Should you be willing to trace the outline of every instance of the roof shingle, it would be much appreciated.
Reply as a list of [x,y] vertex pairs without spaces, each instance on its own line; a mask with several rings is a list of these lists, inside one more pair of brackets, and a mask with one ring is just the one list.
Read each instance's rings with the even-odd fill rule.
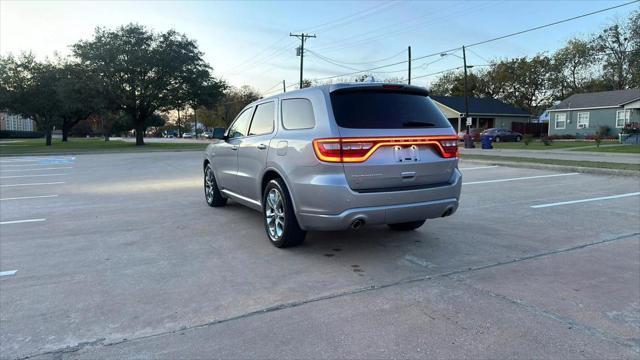
[[628,89],[624,90],[619,90],[599,92],[576,94],[572,95],[555,106],[550,109],[552,110],[557,110],[583,108],[591,108],[615,106],[619,106],[637,99],[640,99],[640,89]]
[[[532,115],[523,110],[493,98],[481,98],[469,97],[469,113],[473,115],[478,114],[489,114],[513,116],[530,116]],[[460,113],[464,113],[464,96],[430,96],[433,100],[454,110]]]

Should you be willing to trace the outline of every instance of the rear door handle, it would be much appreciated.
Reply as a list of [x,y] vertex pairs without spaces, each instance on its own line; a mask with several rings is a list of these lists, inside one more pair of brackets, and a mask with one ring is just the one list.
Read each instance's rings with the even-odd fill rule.
[[232,145],[231,149],[234,150],[238,150],[239,146],[237,145]]
[[260,144],[256,147],[260,150],[263,150],[267,148],[268,147],[264,144]]

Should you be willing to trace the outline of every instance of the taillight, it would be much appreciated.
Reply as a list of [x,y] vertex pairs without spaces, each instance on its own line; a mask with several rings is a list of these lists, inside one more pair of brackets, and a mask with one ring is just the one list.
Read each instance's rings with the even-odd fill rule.
[[428,145],[433,146],[442,157],[447,158],[457,157],[458,153],[457,138],[450,136],[431,136],[427,137],[390,137],[368,138],[339,138],[317,139],[313,141],[313,145],[316,156],[321,161],[338,163],[343,162],[351,163],[364,162],[379,148],[383,146],[397,146]]

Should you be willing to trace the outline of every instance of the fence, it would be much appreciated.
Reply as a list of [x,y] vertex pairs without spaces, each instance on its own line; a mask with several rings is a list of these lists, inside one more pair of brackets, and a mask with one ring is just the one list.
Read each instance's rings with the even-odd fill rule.
[[548,134],[548,129],[549,123],[534,123],[512,122],[512,130],[524,134],[530,134],[536,137],[544,136]]

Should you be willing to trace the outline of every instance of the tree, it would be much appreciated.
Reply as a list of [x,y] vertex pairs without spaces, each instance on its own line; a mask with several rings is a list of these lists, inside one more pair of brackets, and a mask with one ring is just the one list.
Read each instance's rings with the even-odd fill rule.
[[190,94],[196,84],[214,87],[218,86],[211,74],[211,68],[202,58],[202,53],[195,42],[184,35],[172,30],[162,33],[155,33],[140,25],[131,24],[112,30],[97,28],[92,39],[79,42],[72,46],[73,53],[81,63],[102,79],[109,108],[113,111],[122,111],[130,118],[136,131],[136,145],[144,145],[144,135],[149,119],[154,113],[174,109],[177,103],[176,97],[185,94]]
[[[637,74],[639,70],[631,67],[637,62],[638,49],[637,44],[638,40],[632,38],[633,34],[638,32],[638,15],[637,13],[625,23],[617,21],[612,25],[604,29],[594,40],[594,46],[602,60],[603,77],[613,85],[614,89],[627,89],[632,82],[632,74]],[[633,48],[635,42],[635,50]]]
[[574,93],[579,92],[589,83],[594,79],[594,66],[597,62],[596,54],[596,50],[591,41],[579,39],[570,39],[564,47],[558,50],[553,54],[551,68],[553,76],[550,81],[553,88],[558,92],[556,98],[564,99]]
[[101,84],[101,80],[82,65],[75,63],[67,62],[61,64],[58,70],[60,74],[57,90],[58,96],[60,100],[60,111],[59,115],[62,121],[62,141],[66,142],[70,131],[77,123],[88,118],[92,115],[98,115],[103,113],[105,107],[104,100],[104,96]]
[[59,124],[59,115],[61,110],[58,89],[60,74],[56,66],[49,62],[37,62],[32,54],[24,54],[18,58],[10,56],[0,59],[0,107],[5,108],[12,112],[34,119],[45,135],[46,146],[51,146],[53,127]]
[[214,116],[221,121],[217,122],[224,127],[228,126],[231,122],[244,107],[250,103],[259,99],[262,97],[259,92],[249,86],[245,85],[240,88],[229,88],[224,94],[224,96],[221,101],[216,104],[213,108]]

